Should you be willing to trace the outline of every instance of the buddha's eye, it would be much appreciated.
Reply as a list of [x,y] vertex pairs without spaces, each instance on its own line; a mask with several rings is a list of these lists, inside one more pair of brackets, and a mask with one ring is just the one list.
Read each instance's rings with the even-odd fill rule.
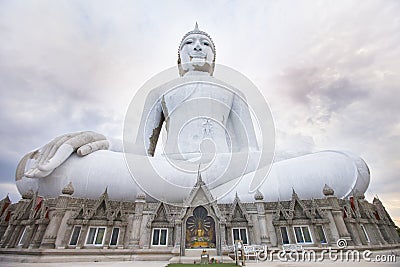
[[207,42],[203,42],[203,45],[208,46],[209,46],[211,45]]
[[193,41],[191,40],[189,40],[184,43],[188,45],[193,43]]

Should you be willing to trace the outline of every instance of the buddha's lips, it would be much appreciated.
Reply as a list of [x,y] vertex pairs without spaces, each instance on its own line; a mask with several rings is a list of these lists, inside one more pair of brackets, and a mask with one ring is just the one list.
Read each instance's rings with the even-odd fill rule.
[[191,61],[195,58],[196,59],[205,59],[206,57],[206,55],[202,53],[197,53],[199,54],[192,54],[189,56]]

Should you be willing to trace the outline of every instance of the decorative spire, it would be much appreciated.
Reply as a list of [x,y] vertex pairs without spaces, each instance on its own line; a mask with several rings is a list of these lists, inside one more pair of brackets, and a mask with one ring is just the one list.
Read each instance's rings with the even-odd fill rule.
[[22,194],[22,198],[25,199],[32,199],[34,195],[34,193],[32,189],[31,189],[27,191]]
[[194,31],[199,31],[198,24],[196,20]]
[[137,200],[145,200],[146,198],[146,194],[143,192],[141,191],[137,194],[136,199]]
[[373,204],[382,204],[382,203],[378,197],[377,195],[376,195],[373,200]]
[[257,190],[254,196],[255,200],[259,200],[260,201],[264,199],[264,197],[262,193],[257,189]]
[[333,196],[334,194],[334,190],[326,184],[325,183],[323,190],[323,194],[326,196]]
[[202,179],[200,168],[201,164],[200,163],[198,169],[197,180],[196,185],[205,185],[205,184]]
[[74,188],[72,184],[72,182],[69,182],[62,190],[62,194],[67,195],[72,195],[74,192]]

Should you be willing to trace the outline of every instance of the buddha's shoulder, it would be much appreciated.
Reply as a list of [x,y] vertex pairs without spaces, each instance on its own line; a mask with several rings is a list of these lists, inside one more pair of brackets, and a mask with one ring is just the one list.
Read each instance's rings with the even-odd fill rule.
[[239,95],[243,95],[243,92],[239,89],[233,86],[228,83],[216,78],[212,76],[185,76],[183,77],[179,77],[158,86],[153,89],[149,92],[149,96],[154,97],[158,97],[163,95],[167,92],[181,86],[188,84],[197,83],[195,82],[209,84],[212,86],[216,86],[229,90],[234,93]]

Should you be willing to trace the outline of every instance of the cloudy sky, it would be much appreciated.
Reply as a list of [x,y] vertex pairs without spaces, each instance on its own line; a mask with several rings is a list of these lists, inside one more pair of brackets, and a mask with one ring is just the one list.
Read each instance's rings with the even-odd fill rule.
[[290,155],[329,149],[342,149],[351,151],[365,159],[371,170],[371,183],[366,195],[368,201],[377,195],[400,225],[400,178],[400,16],[400,1],[167,1],[52,1],[0,1],[0,148],[0,198],[9,193],[14,202],[20,198],[14,185],[14,172],[19,159],[27,152],[39,147],[60,134],[84,130],[92,130],[114,137],[121,137],[124,115],[131,99],[140,86],[155,74],[176,64],[178,44],[185,33],[193,28],[195,21],[212,36],[217,48],[217,62],[231,67],[243,73],[255,83],[267,99],[275,119],[278,149]]

